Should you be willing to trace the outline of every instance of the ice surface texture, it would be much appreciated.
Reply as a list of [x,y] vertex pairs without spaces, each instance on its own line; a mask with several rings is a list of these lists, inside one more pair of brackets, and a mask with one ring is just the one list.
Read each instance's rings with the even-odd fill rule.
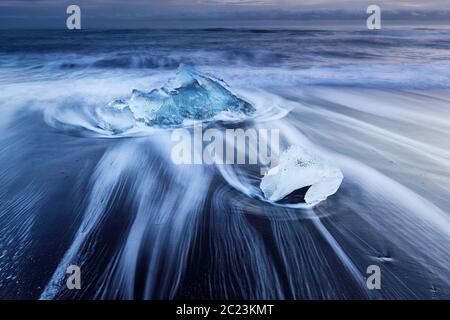
[[255,110],[252,105],[233,94],[224,82],[211,76],[202,74],[194,69],[182,66],[177,72],[177,76],[161,88],[152,90],[148,93],[137,90],[133,90],[131,98],[127,100],[114,100],[105,107],[97,108],[96,113],[98,123],[101,128],[115,133],[119,133],[131,128],[138,124],[150,126],[176,126],[181,124],[186,120],[210,120],[220,115],[232,120],[233,116],[252,114]]
[[276,202],[284,198],[296,190],[306,187],[310,187],[306,193],[304,199],[307,204],[315,204],[326,199],[327,197],[336,193],[343,179],[343,175],[340,169],[327,164],[318,158],[310,154],[298,146],[291,146],[288,150],[281,154],[280,158],[279,165],[271,169],[263,178],[260,185],[265,197],[270,201]]

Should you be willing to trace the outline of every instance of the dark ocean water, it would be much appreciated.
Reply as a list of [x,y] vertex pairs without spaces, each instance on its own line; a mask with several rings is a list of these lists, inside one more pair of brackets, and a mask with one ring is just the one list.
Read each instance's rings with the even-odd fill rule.
[[[140,74],[176,69],[181,63],[199,68],[220,68],[223,74],[244,75],[233,71],[246,69],[249,78],[254,77],[253,81],[264,81],[268,78],[257,79],[260,74],[271,76],[272,84],[289,85],[293,84],[344,85],[391,87],[444,88],[449,86],[449,71],[450,30],[421,28],[407,29],[396,29],[373,31],[344,31],[277,29],[272,30],[256,29],[143,30],[89,31],[74,32],[53,30],[45,31],[0,31],[1,40],[0,49],[2,70],[14,72],[13,76],[48,78],[75,76],[79,74],[122,70],[141,71]],[[2,71],[2,77],[11,77],[10,73]]]
[[[0,31],[0,228],[0,299],[64,299],[238,299],[450,299],[450,124],[450,29],[400,28],[377,31],[353,31],[273,29],[119,30],[113,31]],[[249,128],[279,128],[283,148],[297,144],[324,157],[343,170],[345,180],[336,194],[312,208],[297,209],[273,205],[256,197],[260,177],[258,168],[247,166],[174,165],[170,158],[172,144],[169,130],[124,138],[107,137],[92,128],[88,111],[118,98],[128,98],[133,89],[148,91],[162,86],[184,64],[225,80],[232,90],[261,110],[289,109],[288,115],[271,112],[234,126]],[[82,290],[66,290],[66,269],[71,263],[82,267]],[[369,265],[378,265],[382,272],[382,290],[367,290],[366,270]],[[212,124],[222,131],[226,124]]]

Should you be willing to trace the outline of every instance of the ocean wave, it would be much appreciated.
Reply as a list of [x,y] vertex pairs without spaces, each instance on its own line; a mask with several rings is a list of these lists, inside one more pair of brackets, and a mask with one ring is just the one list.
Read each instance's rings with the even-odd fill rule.
[[197,68],[219,66],[224,68],[233,66],[267,68],[319,68],[325,66],[337,68],[342,65],[357,64],[367,65],[378,64],[386,64],[436,66],[449,64],[449,30],[435,29],[430,30],[414,29],[384,29],[376,31],[346,30],[329,31],[323,30],[291,30],[215,29],[209,30],[194,29],[173,31],[165,30],[146,30],[88,31],[75,35],[57,31],[21,33],[0,31],[4,40],[0,45],[1,64],[6,66],[19,69],[33,67],[71,72],[97,70],[126,70],[135,69],[174,70],[181,64],[189,65]]

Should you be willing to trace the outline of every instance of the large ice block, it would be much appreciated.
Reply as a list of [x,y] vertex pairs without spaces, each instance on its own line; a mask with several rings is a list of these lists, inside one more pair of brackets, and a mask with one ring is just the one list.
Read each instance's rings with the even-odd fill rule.
[[[221,113],[226,113],[227,117],[234,113],[237,118],[253,113],[255,109],[251,104],[233,94],[224,82],[209,75],[203,74],[189,67],[180,67],[175,78],[159,89],[155,89],[147,93],[137,90],[133,90],[131,98],[126,100],[116,100],[107,105],[96,110],[96,116],[100,127],[113,132],[122,131],[130,125],[128,110],[132,113],[134,120],[149,126],[174,126],[182,124],[184,120],[212,120]],[[125,122],[121,124],[120,117],[123,113]],[[115,123],[109,123],[112,118]]]

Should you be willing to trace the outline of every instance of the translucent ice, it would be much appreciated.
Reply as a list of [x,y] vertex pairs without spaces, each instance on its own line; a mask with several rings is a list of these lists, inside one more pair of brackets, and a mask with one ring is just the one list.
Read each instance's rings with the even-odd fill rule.
[[[175,78],[159,89],[155,89],[147,93],[134,89],[129,100],[115,100],[105,107],[97,109],[96,115],[101,127],[110,131],[122,131],[131,125],[130,111],[134,121],[150,126],[169,126],[180,125],[185,120],[210,120],[222,113],[227,115],[234,114],[238,115],[254,113],[255,109],[252,105],[233,94],[224,82],[211,76],[202,74],[188,67],[180,67]],[[125,116],[124,123],[118,121],[121,115]],[[109,122],[112,118],[113,123]]]
[[265,197],[270,201],[278,201],[284,198],[296,190],[306,187],[310,187],[306,193],[304,199],[307,204],[315,204],[326,199],[327,197],[336,193],[343,179],[343,175],[340,169],[327,164],[303,150],[301,147],[293,146],[283,153],[280,157],[279,165],[271,169],[263,178],[260,185]]
[[128,105],[125,101],[117,100],[102,108],[97,108],[95,111],[95,115],[98,121],[98,125],[103,129],[109,131],[113,133],[120,133],[130,129],[135,126],[136,122],[133,114]]

